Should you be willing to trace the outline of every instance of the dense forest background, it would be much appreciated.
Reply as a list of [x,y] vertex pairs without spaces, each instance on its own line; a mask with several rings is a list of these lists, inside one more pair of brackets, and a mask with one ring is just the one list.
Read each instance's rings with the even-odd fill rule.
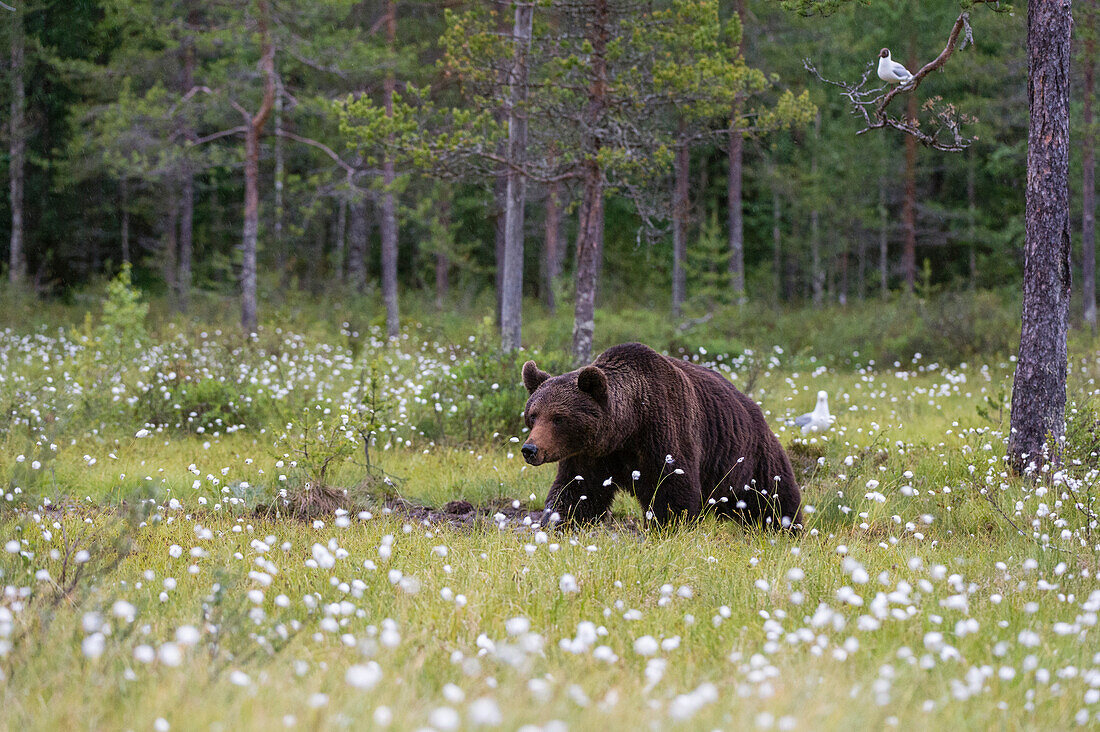
[[[503,173],[476,156],[503,139],[481,131],[501,122],[509,87],[481,82],[514,52],[484,38],[512,39],[512,2],[215,2],[211,0],[28,0],[0,17],[9,52],[4,54],[2,175],[14,182],[13,165],[21,167],[21,194],[0,197],[0,236],[13,241],[13,201],[22,208],[21,245],[26,277],[11,257],[10,275],[41,296],[70,298],[131,262],[135,279],[146,291],[163,293],[181,310],[194,299],[235,297],[242,279],[242,231],[248,208],[249,129],[255,131],[257,265],[260,300],[290,291],[360,294],[381,304],[387,231],[394,232],[398,295],[421,303],[490,313],[502,287]],[[929,149],[891,129],[865,132],[838,91],[804,70],[806,57],[828,78],[857,80],[885,46],[913,70],[939,54],[960,6],[922,1],[843,5],[834,12],[803,14],[777,1],[717,2],[718,35],[705,50],[733,65],[723,92],[733,94],[742,167],[739,192],[730,185],[730,112],[718,113],[723,97],[684,96],[659,115],[643,105],[652,153],[643,166],[606,183],[597,304],[628,303],[689,318],[742,298],[753,303],[843,303],[908,290],[1018,288],[1022,265],[1027,109],[1024,16],[999,4],[971,9],[972,40],[921,85],[907,111],[934,101],[955,106],[973,143],[960,153]],[[573,298],[578,222],[585,213],[583,179],[542,166],[526,175],[522,291],[550,309]],[[530,48],[533,97],[545,91],[549,53],[565,68],[589,47],[567,56],[537,40],[568,31],[543,18],[584,14],[577,4],[554,0],[535,4],[535,41]],[[744,295],[731,285],[731,207],[737,200],[743,213]],[[529,159],[570,153],[553,147],[554,128],[531,104]],[[702,68],[697,39],[661,32],[651,37],[686,68]],[[1071,130],[1078,141],[1093,131],[1081,122],[1086,44],[1075,49]],[[609,25],[612,64],[639,52],[640,31],[625,21]],[[1082,147],[1075,143],[1071,159],[1072,220],[1081,222]],[[654,72],[630,80],[624,72],[613,83],[632,87],[633,101],[653,95]],[[678,3],[624,3],[618,11],[627,19]],[[384,109],[406,129],[372,123],[371,109]],[[772,124],[755,124],[769,112],[736,117],[751,106],[777,112]],[[1093,16],[1082,13],[1074,33],[1087,37]],[[403,118],[391,102],[419,98]],[[673,275],[679,225],[682,274]],[[1075,268],[1083,250],[1075,238]]]

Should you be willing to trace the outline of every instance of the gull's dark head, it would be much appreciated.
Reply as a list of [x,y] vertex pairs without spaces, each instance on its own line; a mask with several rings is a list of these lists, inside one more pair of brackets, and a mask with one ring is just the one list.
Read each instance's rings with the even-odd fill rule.
[[880,58],[886,58],[890,57],[890,53],[889,49],[885,48],[882,48],[879,54]]

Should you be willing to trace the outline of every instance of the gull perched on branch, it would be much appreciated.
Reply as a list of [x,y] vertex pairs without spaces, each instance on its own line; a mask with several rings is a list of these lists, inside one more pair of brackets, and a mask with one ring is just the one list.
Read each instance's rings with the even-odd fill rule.
[[803,434],[827,431],[835,421],[835,417],[829,413],[827,392],[822,390],[817,393],[817,401],[813,411],[799,416],[794,419],[795,426],[801,427]]
[[892,60],[891,54],[888,48],[884,48],[880,51],[877,74],[879,78],[888,83],[907,83],[913,79],[913,74],[903,65]]

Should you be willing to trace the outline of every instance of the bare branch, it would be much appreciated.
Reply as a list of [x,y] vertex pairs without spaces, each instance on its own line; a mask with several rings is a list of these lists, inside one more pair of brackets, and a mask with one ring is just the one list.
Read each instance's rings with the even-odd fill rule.
[[[855,134],[860,135],[874,129],[891,128],[914,137],[925,146],[945,152],[961,152],[977,139],[964,136],[960,127],[964,121],[972,121],[959,113],[955,105],[943,102],[941,97],[932,97],[921,106],[929,115],[931,121],[927,131],[922,128],[920,120],[890,116],[887,110],[891,101],[901,93],[913,93],[923,80],[934,71],[942,69],[958,48],[960,35],[963,39],[962,46],[972,42],[972,30],[969,23],[969,12],[963,11],[957,18],[950,32],[943,51],[934,59],[920,68],[910,81],[888,90],[886,86],[867,88],[875,62],[868,64],[858,82],[853,83],[828,79],[822,76],[810,59],[804,59],[803,66],[821,82],[837,87],[848,100],[852,114],[863,118],[866,126]],[[995,0],[975,0],[974,4],[990,3]]]
[[298,142],[312,146],[322,151],[329,157],[350,176],[354,175],[358,172],[356,168],[341,158],[336,152],[326,145],[316,140],[298,135],[283,129],[278,129],[275,134]]
[[215,140],[237,134],[244,134],[247,129],[243,126],[239,126],[207,135],[196,139],[189,143],[191,147],[214,141]]
[[941,68],[952,55],[955,50],[960,32],[965,27],[967,31],[966,37],[970,39],[971,35],[969,23],[969,12],[964,11],[958,17],[953,26],[944,49],[934,60],[925,65],[917,72],[913,76],[911,80],[894,88],[883,97],[876,110],[877,116],[882,117],[885,109],[893,98],[902,91],[910,92],[914,91],[925,77],[933,71]]

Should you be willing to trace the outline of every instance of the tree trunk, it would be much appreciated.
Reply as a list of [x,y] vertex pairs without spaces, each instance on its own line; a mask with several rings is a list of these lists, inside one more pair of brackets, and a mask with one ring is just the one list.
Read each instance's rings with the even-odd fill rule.
[[245,155],[245,200],[241,274],[242,313],[241,318],[242,328],[246,333],[254,333],[258,328],[256,280],[257,275],[258,201],[259,172],[258,168],[259,150],[259,133],[255,126],[251,124],[246,126]]
[[451,191],[447,188],[441,197],[438,209],[437,227],[440,235],[440,241],[436,241],[436,250],[434,256],[435,292],[435,303],[437,311],[443,311],[449,292],[449,280],[450,260],[447,246],[450,242]]
[[976,158],[973,144],[968,152],[967,187],[968,215],[967,213],[969,242],[968,251],[968,262],[969,286],[972,291],[977,288],[977,239],[976,216],[977,209],[976,188]]
[[[1065,424],[1068,307],[1071,281],[1068,173],[1069,143],[1069,87],[1071,15],[1070,3],[1029,0],[1027,37],[1029,120],[1025,220],[1024,296],[1020,347],[1013,386],[1009,444],[1009,459],[1016,470],[1023,470],[1031,463],[1042,464],[1044,447],[1050,447],[1056,462]],[[1047,444],[1048,435],[1055,444]]]
[[782,300],[783,281],[781,238],[781,201],[777,184],[774,182],[772,192],[772,209],[773,219],[772,223],[773,257],[774,289],[777,302]]
[[563,250],[560,234],[560,230],[562,214],[561,197],[561,184],[553,181],[548,188],[545,209],[545,228],[543,262],[543,278],[544,300],[548,309],[551,314],[556,313],[556,285],[561,272],[562,261],[561,254]]
[[275,96],[274,61],[274,47],[269,36],[268,15],[268,3],[264,0],[257,0],[257,24],[262,46],[261,67],[264,74],[264,94],[259,108],[254,116],[246,117],[245,132],[245,196],[242,253],[241,281],[242,301],[242,328],[247,334],[256,332],[258,327],[257,304],[257,241],[258,237],[260,136],[273,107]]
[[686,295],[686,254],[687,220],[689,204],[688,197],[690,166],[688,145],[685,138],[686,132],[686,123],[682,117],[679,124],[680,143],[676,146],[672,218],[673,252],[671,293],[672,301],[672,316],[680,319]]
[[840,257],[840,275],[837,294],[837,299],[840,305],[844,306],[848,303],[849,280],[849,259],[846,240],[842,240],[839,244],[841,248]]
[[349,285],[357,292],[361,294],[365,291],[367,279],[367,269],[366,265],[369,240],[369,230],[367,213],[368,201],[365,196],[351,202],[349,233],[349,243],[347,268]]
[[[177,247],[176,305],[179,312],[186,313],[189,309],[192,280],[193,227],[195,198],[194,176],[188,151],[184,150],[181,155],[179,175],[180,198],[179,203],[179,231]],[[185,94],[194,86],[195,51],[193,37],[185,38],[182,71],[181,92]],[[182,137],[189,142],[195,139],[194,130],[185,122],[183,126]],[[188,20],[193,23],[197,22],[195,17],[189,13]]]
[[[393,157],[387,153],[383,161],[383,181],[384,187],[382,195],[380,232],[381,240],[382,291],[386,312],[386,330],[388,338],[397,338],[400,328],[398,295],[397,266],[398,253],[396,207],[393,185],[395,181],[395,169]],[[395,49],[396,39],[396,0],[387,0],[387,13],[385,21],[388,48],[392,55]],[[393,116],[393,104],[396,82],[393,73],[388,73],[384,82],[385,112],[388,118]]]
[[184,164],[180,183],[179,228],[176,283],[177,291],[177,306],[180,313],[188,313],[192,283],[193,222],[194,218],[194,181],[192,172],[189,164]]
[[824,298],[824,288],[825,274],[821,265],[819,212],[818,199],[820,188],[817,178],[818,166],[818,151],[820,132],[821,120],[820,113],[815,117],[814,136],[814,142],[811,154],[811,177],[814,200],[810,215],[810,238],[811,256],[812,298],[813,304],[817,307],[822,306]]
[[395,178],[394,164],[392,158],[387,158],[383,163],[383,183],[387,187],[382,194],[380,227],[381,239],[382,292],[386,311],[386,329],[388,338],[397,338],[400,328],[398,294],[397,269],[398,250],[397,239],[396,204],[394,195],[389,186],[393,185]]
[[[902,258],[902,269],[904,273],[906,292],[914,293],[916,278],[915,249],[916,245],[916,172],[917,140],[913,135],[905,135],[905,188],[902,214],[904,235],[904,246]],[[915,94],[909,93],[907,103],[907,115],[910,120],[916,120],[918,113],[918,101]],[[910,37],[909,68],[917,68],[916,46],[915,37]]]
[[603,188],[601,171],[596,161],[587,161],[584,166],[584,203],[578,229],[576,264],[576,295],[573,338],[573,357],[577,365],[589,362],[591,358],[594,329],[594,310],[603,233]]
[[277,251],[282,252],[284,220],[284,203],[285,163],[283,133],[283,119],[284,99],[280,89],[274,100],[274,121],[275,129],[274,150],[274,207],[273,240]]
[[728,155],[729,165],[727,192],[728,214],[728,234],[730,257],[728,268],[735,303],[742,304],[746,301],[745,288],[742,193],[743,143],[743,135],[738,124],[740,113],[740,104],[736,104],[734,108],[729,137]]
[[[502,166],[495,176],[493,188],[493,209],[491,215],[494,227],[495,297],[495,311],[494,315],[497,325],[501,323],[503,299],[504,265],[506,246],[506,219],[507,173]],[[506,144],[502,142],[498,153],[502,156],[506,154]]]
[[592,0],[587,35],[592,50],[589,56],[589,80],[588,97],[584,116],[585,127],[582,145],[585,158],[582,166],[583,194],[577,242],[575,311],[572,349],[574,361],[579,365],[591,361],[594,332],[595,301],[602,256],[604,215],[603,186],[603,173],[597,158],[602,146],[602,122],[605,112],[607,92],[607,47],[610,37],[610,12],[608,0]]
[[346,251],[348,208],[348,197],[350,193],[350,180],[349,183],[349,190],[341,192],[339,196],[333,248],[333,256],[337,279],[341,284],[345,281],[346,273]]
[[9,264],[9,280],[14,285],[24,285],[27,275],[27,266],[24,237],[24,188],[26,139],[24,69],[25,45],[23,11],[24,2],[15,3],[16,8],[11,18],[10,74],[11,94],[9,132],[9,183],[11,218]]
[[[509,175],[508,171],[504,165],[500,165],[494,176],[492,209],[490,217],[494,226],[495,295],[496,299],[495,321],[498,326],[502,325],[504,286],[504,278],[507,232],[506,226],[507,190]],[[505,38],[510,32],[507,9],[509,4],[506,0],[492,0],[497,14],[497,32]],[[508,151],[508,140],[499,140],[496,152],[500,158],[506,158]],[[495,119],[502,124],[506,121],[507,111],[502,103],[494,112]],[[507,73],[501,69],[499,73],[498,83],[503,87],[508,83]]]
[[522,314],[526,177],[521,170],[526,160],[527,132],[527,99],[528,59],[532,30],[533,6],[527,3],[516,3],[515,8],[513,36],[515,45],[513,63],[509,81],[508,133],[508,159],[511,165],[508,171],[506,193],[505,236],[505,248],[501,311],[501,341],[504,351],[518,350],[522,343]]
[[178,272],[178,243],[179,219],[181,207],[174,189],[170,193],[166,192],[169,198],[167,221],[164,227],[164,238],[162,254],[162,270],[168,293],[168,297],[172,307],[179,312],[178,297],[179,289],[177,280]]
[[[741,305],[746,301],[745,288],[742,186],[743,170],[743,136],[741,128],[742,103],[739,99],[732,108],[728,144],[728,170],[727,193],[728,215],[728,238],[730,254],[728,269],[734,302]],[[745,9],[744,0],[736,0],[735,9],[740,28],[740,33],[737,52],[738,56],[743,56],[745,43],[744,21]]]
[[125,176],[120,180],[119,187],[120,229],[121,257],[123,262],[127,264],[131,264],[130,239],[130,207],[129,184]]
[[1094,0],[1086,0],[1084,18],[1085,49],[1084,58],[1083,139],[1082,252],[1082,286],[1084,318],[1094,336],[1097,331],[1095,268],[1095,130],[1093,126],[1093,105],[1095,94],[1096,31],[1095,24]]
[[888,258],[888,214],[885,195],[886,177],[879,179],[879,259],[880,293],[882,298],[886,299],[889,293],[888,282],[889,271]]

